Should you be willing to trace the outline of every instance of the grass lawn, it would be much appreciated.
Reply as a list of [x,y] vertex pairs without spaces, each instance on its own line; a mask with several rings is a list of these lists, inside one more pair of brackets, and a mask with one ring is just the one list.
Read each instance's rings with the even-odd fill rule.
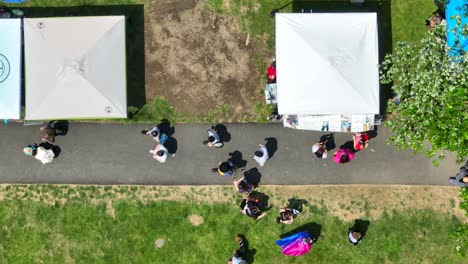
[[[291,196],[272,188],[262,187],[262,191],[270,196],[270,203],[273,207],[265,218],[255,221],[240,214],[237,205],[242,197],[227,187],[212,187],[208,189],[188,187],[184,190],[174,187],[109,187],[25,186],[2,186],[0,191],[3,200],[0,204],[0,221],[3,229],[0,235],[0,262],[5,263],[202,263],[224,263],[236,247],[234,236],[240,232],[248,238],[254,263],[463,263],[454,252],[454,243],[448,236],[460,223],[459,219],[444,211],[426,207],[399,209],[395,206],[401,202],[417,202],[425,198],[413,194],[423,190],[411,189],[406,192],[395,191],[395,202],[386,203],[391,207],[377,216],[372,216],[372,202],[383,198],[378,191],[360,200],[338,207],[328,206],[328,201],[311,201],[303,207],[303,212],[291,226],[275,224],[279,201]],[[323,236],[313,247],[309,254],[296,258],[283,256],[274,242],[281,235],[308,225]],[[370,224],[361,244],[355,247],[347,241],[347,230],[352,224],[352,220],[344,220],[336,210],[341,207],[342,212],[361,211],[361,219],[370,219]],[[316,193],[307,198],[327,193],[331,196],[339,196],[345,189],[321,187],[320,193],[310,189],[300,189],[304,192]],[[431,187],[422,193],[436,199],[443,190]],[[202,216],[197,227],[188,219],[194,215]],[[155,239],[164,239],[165,243],[161,249],[155,249]]]

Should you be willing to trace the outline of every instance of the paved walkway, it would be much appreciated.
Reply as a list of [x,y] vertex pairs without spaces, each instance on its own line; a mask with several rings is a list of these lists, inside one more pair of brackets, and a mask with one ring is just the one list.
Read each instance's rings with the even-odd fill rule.
[[[228,158],[228,153],[237,150],[241,152],[247,162],[247,170],[257,167],[261,175],[261,184],[287,184],[294,185],[317,184],[407,184],[430,185],[448,185],[448,177],[456,174],[459,167],[455,162],[454,155],[450,155],[438,168],[433,167],[430,160],[421,155],[412,155],[410,151],[400,151],[384,143],[389,133],[386,129],[379,127],[378,134],[370,143],[370,147],[357,155],[350,164],[340,165],[333,163],[331,159],[319,160],[312,157],[311,146],[324,133],[287,129],[278,124],[227,124],[227,129],[233,138],[220,149],[210,149],[200,143],[206,138],[206,130],[210,125],[188,124],[176,125],[173,136],[177,141],[178,149],[175,157],[162,164],[153,159],[147,151],[155,145],[151,137],[140,134],[140,130],[146,128],[146,124],[104,124],[70,123],[68,135],[56,137],[56,143],[62,150],[58,158],[49,164],[43,165],[37,160],[22,153],[22,147],[39,140],[40,136],[39,126],[25,126],[21,123],[0,124],[0,183],[45,183],[68,184],[131,184],[186,185],[233,184],[230,180],[212,173],[211,168]],[[263,143],[266,137],[276,138],[278,147],[272,158],[266,164],[264,168],[259,168],[252,156],[259,143]],[[337,147],[351,139],[351,134],[335,133],[335,140]]]

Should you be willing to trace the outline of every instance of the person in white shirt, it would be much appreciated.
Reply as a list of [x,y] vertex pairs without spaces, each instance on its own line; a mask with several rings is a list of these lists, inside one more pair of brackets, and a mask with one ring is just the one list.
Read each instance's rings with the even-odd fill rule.
[[312,153],[316,155],[318,159],[319,158],[323,159],[327,158],[328,151],[327,150],[324,142],[320,142],[315,144],[312,146]]
[[202,142],[207,145],[209,146],[207,147],[213,148],[211,147],[220,148],[224,145],[223,144],[221,141],[220,137],[216,131],[214,126],[212,126],[211,129],[208,129],[208,140]]
[[52,149],[45,149],[45,148],[41,146],[31,145],[32,146],[24,147],[23,152],[27,155],[31,155],[35,157],[38,160],[42,162],[42,164],[46,164],[52,162],[53,158],[54,160],[55,155]]
[[163,144],[158,144],[154,150],[149,150],[149,153],[153,154],[153,158],[157,160],[162,163],[166,162],[168,156],[174,157],[176,155],[168,152],[167,148],[162,145]]
[[269,158],[269,155],[267,149],[264,145],[260,144],[259,145],[260,148],[255,152],[253,159],[262,167],[263,167],[266,162]]

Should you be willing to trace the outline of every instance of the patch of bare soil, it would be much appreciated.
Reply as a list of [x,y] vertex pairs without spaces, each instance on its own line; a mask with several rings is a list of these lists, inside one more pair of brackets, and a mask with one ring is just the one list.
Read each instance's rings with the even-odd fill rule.
[[228,17],[223,17],[208,11],[204,6],[204,1],[188,0],[160,1],[153,0],[149,2],[145,18],[146,74],[146,97],[148,101],[155,97],[162,97],[169,101],[176,111],[199,114],[214,110],[225,104],[236,110],[232,112],[232,121],[240,120],[242,116],[249,113],[254,103],[263,100],[258,90],[261,86],[261,79],[253,63],[254,47],[246,44],[248,36],[240,31],[234,20]]
[[190,222],[193,226],[197,226],[203,224],[204,220],[202,216],[195,214],[193,214],[189,216],[189,220]]

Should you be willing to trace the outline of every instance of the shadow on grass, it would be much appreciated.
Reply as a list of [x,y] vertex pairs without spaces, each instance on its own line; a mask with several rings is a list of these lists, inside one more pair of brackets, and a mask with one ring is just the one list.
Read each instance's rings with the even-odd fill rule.
[[[24,18],[55,17],[94,16],[116,16],[121,15],[125,16],[126,44],[126,60],[127,100],[127,105],[139,108],[143,106],[146,102],[145,87],[145,48],[144,25],[144,5],[103,5],[101,6],[81,6],[59,7],[24,7],[19,8],[24,12]],[[25,85],[23,80],[23,92],[22,105],[24,106]]]
[[281,235],[280,238],[284,238],[303,231],[307,232],[311,235],[316,239],[320,238],[322,226],[321,225],[314,222],[311,222],[306,224],[292,230],[288,232]]
[[309,204],[308,203],[308,201],[304,199],[290,198],[289,200],[288,198],[288,203],[287,208],[299,210],[297,211],[301,212],[303,211],[303,205]]
[[[294,13],[308,12],[317,13],[336,13],[359,12],[376,12],[377,14],[378,33],[379,51],[379,63],[382,62],[386,54],[390,54],[392,51],[392,36],[391,13],[391,0],[368,0],[362,5],[352,5],[349,0],[295,0],[292,4],[292,9]],[[380,113],[385,115],[388,101],[391,97],[391,84],[380,84]]]

